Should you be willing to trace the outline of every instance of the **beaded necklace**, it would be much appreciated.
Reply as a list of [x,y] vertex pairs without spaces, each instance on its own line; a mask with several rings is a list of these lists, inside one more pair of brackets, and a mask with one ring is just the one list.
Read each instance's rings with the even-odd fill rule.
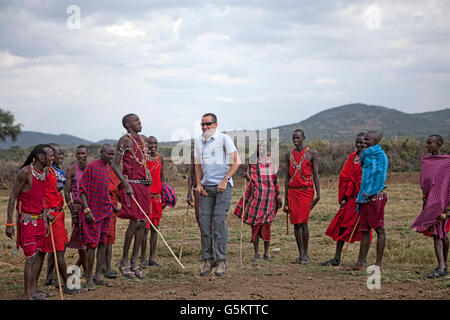
[[147,162],[148,158],[147,153],[147,148],[145,144],[142,140],[143,139],[139,137],[143,146],[143,148],[142,149],[138,142],[134,139],[132,135],[128,133],[127,135],[133,142],[137,147],[142,157],[142,161],[137,157],[136,153],[132,147],[126,146],[125,149],[126,150],[130,151],[131,154],[134,159],[139,165],[144,166],[145,171],[147,179],[149,178],[149,174],[147,166]]
[[150,173],[152,174],[157,167],[159,166],[160,162],[160,157],[158,153],[156,153],[156,157],[151,157],[153,156],[149,155],[149,159],[151,162],[156,161],[156,162],[153,166],[153,167],[149,169]]
[[299,170],[302,180],[307,181],[307,182],[312,180],[312,176],[308,178],[304,177],[302,170],[302,165],[305,159],[306,159],[306,154],[308,150],[309,152],[309,147],[305,147],[304,150],[305,150],[299,164],[296,161],[293,153],[294,149],[292,150],[291,151],[290,156],[290,160],[291,164],[295,167],[296,170],[294,174],[291,178],[290,181],[292,181],[296,175]]
[[32,163],[30,165],[32,175],[38,180],[40,181],[44,181],[46,177],[45,169],[42,173],[39,173],[34,167]]

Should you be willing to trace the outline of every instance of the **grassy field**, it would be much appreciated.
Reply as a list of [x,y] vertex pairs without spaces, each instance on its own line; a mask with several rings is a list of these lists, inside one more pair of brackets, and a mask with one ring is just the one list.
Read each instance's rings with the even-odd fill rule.
[[[335,242],[324,234],[337,209],[337,177],[321,177],[322,198],[310,216],[310,266],[300,266],[289,263],[298,255],[291,224],[287,235],[285,214],[280,211],[272,227],[271,255],[273,262],[262,261],[252,262],[253,246],[250,242],[250,227],[244,224],[243,233],[244,264],[240,266],[240,220],[232,213],[243,192],[243,183],[237,181],[233,193],[231,209],[227,219],[229,228],[228,267],[226,278],[220,279],[213,276],[199,277],[200,261],[200,235],[192,207],[186,217],[186,187],[179,183],[174,185],[178,196],[178,206],[165,210],[161,221],[160,230],[173,250],[178,255],[182,239],[184,217],[187,225],[182,260],[185,270],[180,267],[162,241],[158,241],[157,261],[164,265],[159,268],[153,267],[145,270],[146,275],[143,280],[130,280],[122,277],[112,280],[114,288],[99,288],[95,292],[72,296],[67,299],[127,299],[131,297],[141,299],[329,299],[437,299],[450,297],[450,284],[449,277],[431,280],[426,277],[436,265],[432,239],[417,233],[410,228],[421,207],[421,192],[418,183],[418,174],[390,174],[388,181],[388,200],[386,208],[385,223],[387,242],[383,262],[382,289],[371,291],[365,285],[368,275],[363,272],[348,272],[332,267],[323,267],[319,263],[334,257]],[[15,242],[7,238],[4,233],[8,192],[3,192],[0,197],[0,208],[3,213],[0,217],[2,228],[0,236],[0,299],[20,299],[23,291],[23,266],[25,259],[21,250],[16,251]],[[118,220],[116,244],[113,249],[113,259],[115,263],[119,260],[122,252],[123,237],[128,221]],[[359,242],[346,247],[343,265],[348,265],[356,261],[359,248]],[[375,263],[376,233],[369,252],[368,265]],[[66,253],[67,266],[73,264],[77,257],[76,250],[68,249]],[[58,298],[56,288],[47,288],[55,294],[54,300]],[[39,282],[43,283],[45,276],[45,265]],[[66,218],[66,227],[70,233],[70,219]],[[217,287],[226,284],[226,290],[217,291]],[[260,252],[262,256],[263,244],[260,240]],[[280,248],[279,252],[273,252],[273,248]]]

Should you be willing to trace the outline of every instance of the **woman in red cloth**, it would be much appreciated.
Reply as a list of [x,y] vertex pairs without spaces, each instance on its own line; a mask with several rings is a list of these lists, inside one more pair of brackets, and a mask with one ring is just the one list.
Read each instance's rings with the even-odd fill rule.
[[[337,242],[336,247],[335,257],[321,264],[325,266],[331,265],[336,266],[340,265],[341,255],[345,241],[351,243],[361,240],[361,233],[359,230],[359,224],[355,227],[359,216],[356,210],[357,206],[355,201],[358,194],[361,182],[362,171],[359,160],[359,155],[363,147],[364,132],[358,134],[355,140],[355,145],[356,151],[350,154],[346,161],[339,178],[338,195],[338,200],[341,207],[330,224],[325,234]],[[350,238],[353,232],[352,238]]]
[[[163,206],[161,197],[162,187],[162,183],[164,180],[163,167],[164,161],[163,156],[157,153],[158,143],[157,139],[153,135],[147,138],[147,144],[149,152],[149,159],[147,162],[147,166],[150,172],[152,179],[152,185],[150,186],[151,198],[151,213],[149,217],[155,228],[158,228],[163,210]],[[151,226],[150,222],[147,221],[144,237],[141,248],[141,265],[144,269],[149,266],[162,266],[157,262],[155,261],[155,257],[158,235],[156,230]],[[150,229],[150,236],[149,245],[150,243],[149,259],[148,264],[146,260],[146,245],[149,231]]]
[[[309,264],[310,262],[308,251],[309,234],[308,223],[310,212],[320,199],[320,183],[318,173],[318,155],[317,151],[303,145],[305,138],[304,131],[300,129],[296,129],[291,137],[295,148],[285,155],[286,167],[285,194],[285,205],[283,211],[289,214],[291,224],[294,224],[294,231],[299,253],[299,257],[291,262],[298,264]],[[314,200],[314,185],[316,190],[316,197]]]
[[24,269],[24,299],[29,300],[43,300],[49,295],[37,289],[38,280],[43,264],[45,254],[42,250],[46,231],[47,213],[44,207],[46,172],[46,167],[52,166],[53,158],[53,151],[49,145],[38,145],[32,151],[18,173],[16,178],[9,198],[7,212],[6,235],[13,240],[14,234],[14,228],[13,217],[14,207],[16,204],[17,216],[17,234],[16,238],[17,248],[22,247],[26,259]]
[[[119,197],[122,205],[117,217],[123,219],[128,219],[130,222],[125,235],[122,258],[118,266],[124,276],[128,278],[138,277],[143,279],[143,273],[138,264],[138,254],[142,241],[147,220],[144,214],[135,202],[135,199],[148,217],[150,214],[150,195],[151,176],[147,167],[148,154],[144,136],[139,134],[142,130],[142,126],[139,117],[135,114],[126,114],[121,121],[128,133],[119,139],[112,167],[120,182]],[[130,262],[128,255],[133,238],[135,239]],[[120,161],[123,161],[123,172],[120,168]]]

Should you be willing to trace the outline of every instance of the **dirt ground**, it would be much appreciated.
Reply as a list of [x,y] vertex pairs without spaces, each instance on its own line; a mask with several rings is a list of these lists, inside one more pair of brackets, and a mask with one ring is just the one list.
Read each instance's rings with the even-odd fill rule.
[[[243,191],[238,185],[233,192],[232,206],[227,219],[229,228],[228,269],[225,277],[219,278],[212,273],[205,277],[200,277],[200,236],[192,209],[186,214],[186,186],[174,186],[178,196],[177,207],[165,210],[160,229],[164,237],[175,253],[179,254],[185,217],[187,226],[182,259],[183,269],[175,260],[161,239],[158,240],[157,260],[163,266],[144,269],[145,279],[127,279],[121,276],[110,281],[112,287],[97,286],[97,290],[76,295],[65,295],[64,300],[279,300],[438,300],[450,298],[450,277],[430,280],[426,276],[436,265],[431,239],[416,233],[408,228],[420,210],[420,189],[417,185],[418,174],[390,175],[389,200],[386,209],[386,228],[387,240],[380,289],[369,290],[367,286],[368,274],[364,272],[348,272],[341,268],[323,266],[319,263],[334,256],[335,242],[323,235],[337,208],[337,177],[321,178],[322,199],[312,213],[310,223],[310,265],[290,264],[298,255],[294,239],[293,227],[289,226],[287,235],[285,215],[281,211],[272,226],[271,253],[272,261],[259,260],[255,262],[251,260],[253,256],[253,246],[250,242],[250,231],[248,226],[243,227],[243,265],[240,264],[240,223],[232,212]],[[15,242],[5,238],[4,229],[0,235],[0,300],[14,300],[23,298],[23,251],[15,249]],[[117,240],[113,250],[113,262],[117,263],[122,253],[123,235],[127,226],[127,221],[119,220],[117,227]],[[344,266],[355,262],[359,248],[359,243],[355,243],[344,248]],[[60,300],[59,292],[55,286],[43,286],[46,270],[45,265],[40,278],[40,288],[53,294],[52,300]],[[73,264],[77,258],[76,250],[68,249],[66,253],[67,266]],[[368,257],[369,265],[375,261],[376,233]],[[4,193],[0,195],[0,208],[5,214],[8,194]],[[70,236],[70,219],[66,218],[66,225]],[[4,225],[5,217],[3,213],[0,222]],[[260,251],[261,257],[263,244],[260,240]]]

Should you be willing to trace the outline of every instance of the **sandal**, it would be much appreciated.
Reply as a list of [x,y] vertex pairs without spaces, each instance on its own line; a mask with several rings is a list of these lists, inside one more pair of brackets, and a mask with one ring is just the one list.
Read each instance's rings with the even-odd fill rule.
[[153,260],[154,261],[149,260],[148,262],[148,266],[154,266],[161,267],[161,265],[155,261]]
[[116,271],[112,270],[109,271],[104,274],[104,277],[109,279],[113,279],[117,278],[117,274],[118,275]]
[[122,266],[120,262],[117,265],[118,269],[121,271],[123,276],[130,279],[134,278],[135,273],[131,271],[130,264],[128,263],[124,266]]
[[271,261],[272,261],[270,256],[269,256],[265,254],[263,255],[263,259],[270,262]]
[[310,264],[310,260],[309,256],[306,256],[305,258],[301,260],[301,264],[305,265]]
[[46,297],[44,298],[51,297],[53,296],[53,294],[39,290],[38,288],[35,292],[35,295],[40,295]]
[[338,259],[334,258],[332,259],[331,259],[327,261],[320,263],[324,266],[328,266],[330,265],[335,266],[339,266],[340,262]]
[[137,265],[133,267],[132,266],[131,270],[137,278],[142,279],[144,276],[142,270],[141,271],[138,265]]
[[301,264],[302,260],[300,257],[296,259],[291,262],[293,264]]
[[110,283],[103,280],[104,279],[99,279],[93,278],[93,281],[95,285],[103,285],[107,287],[112,287],[112,283],[111,285]]
[[447,275],[448,274],[447,270],[444,269],[444,271],[439,271],[439,269],[437,268],[435,269],[434,269],[432,273],[427,276],[430,279],[441,277],[443,277]]

